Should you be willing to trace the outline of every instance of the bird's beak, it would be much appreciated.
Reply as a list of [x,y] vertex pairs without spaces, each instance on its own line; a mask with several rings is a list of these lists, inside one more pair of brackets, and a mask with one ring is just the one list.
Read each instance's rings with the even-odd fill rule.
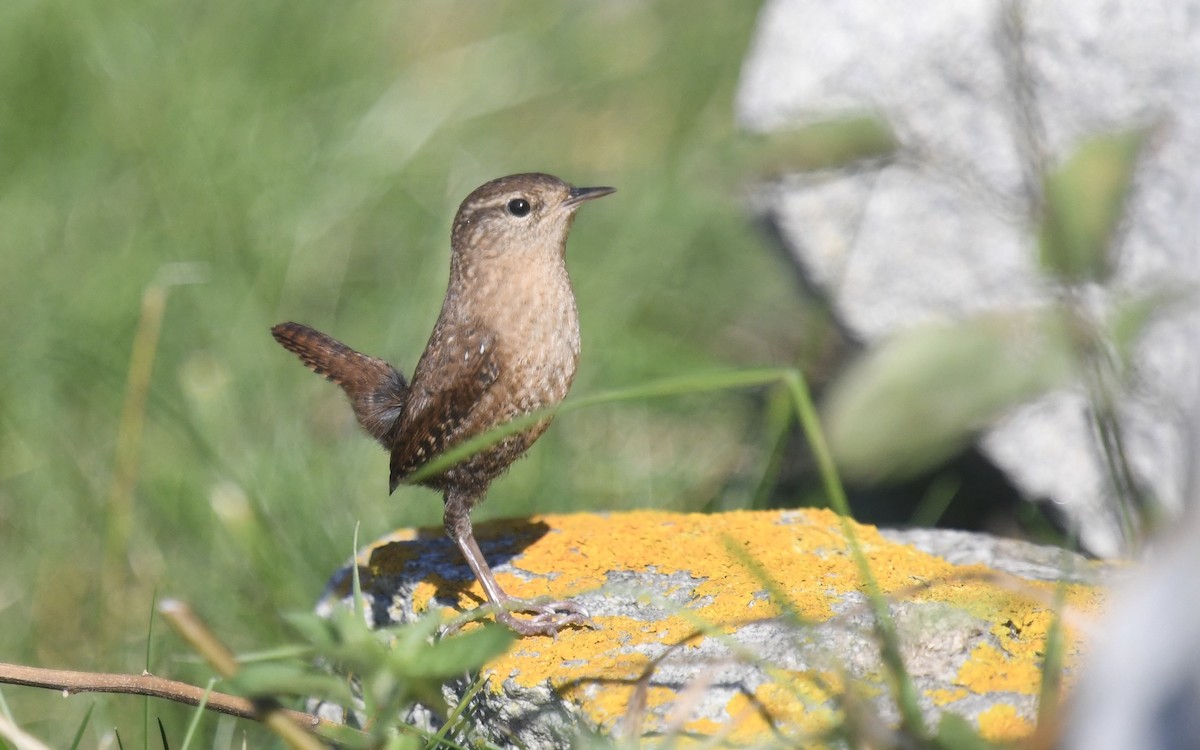
[[569,192],[568,198],[560,205],[566,207],[571,207],[576,206],[586,201],[602,197],[614,193],[617,189],[610,187],[572,187]]

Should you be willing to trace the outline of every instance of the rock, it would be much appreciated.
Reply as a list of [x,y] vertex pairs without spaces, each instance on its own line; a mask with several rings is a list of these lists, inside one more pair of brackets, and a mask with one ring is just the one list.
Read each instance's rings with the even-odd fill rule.
[[[485,681],[469,708],[475,729],[492,743],[538,748],[563,748],[581,731],[620,736],[723,733],[732,742],[756,742],[780,735],[800,744],[838,726],[844,704],[893,726],[900,720],[879,653],[870,610],[837,516],[825,509],[698,515],[651,512],[553,516],[477,525],[477,535],[505,590],[523,598],[572,595],[589,610],[599,628],[564,631],[556,638],[526,638],[485,668]],[[889,605],[923,714],[931,726],[943,712],[959,713],[995,739],[1017,739],[1031,730],[1055,583],[999,573],[1006,568],[1053,580],[1059,553],[1027,544],[993,542],[984,546],[991,565],[951,563],[899,541],[908,532],[887,532],[851,523]],[[359,557],[360,574],[375,628],[405,622],[433,608],[452,613],[477,606],[483,595],[455,549],[441,534],[403,531],[372,544]],[[1102,603],[1103,590],[1087,583],[1068,583],[1064,594],[1073,612],[1095,613]],[[955,532],[920,532],[919,543],[963,548],[962,540],[984,541],[986,537]],[[349,568],[335,577],[320,607],[327,609],[348,594]],[[1075,557],[1066,565],[1076,580],[1105,574],[1106,567]],[[790,622],[768,588],[777,587],[803,623]],[[1078,644],[1068,628],[1067,669],[1070,674],[1078,657]],[[769,587],[738,556],[754,559],[772,580]],[[448,686],[447,699],[456,704],[469,682]]]
[[[899,13],[886,0],[774,0],[765,4],[743,72],[737,107],[742,126],[759,133],[868,111],[890,123],[901,146],[896,159],[788,178],[761,195],[762,205],[808,279],[829,298],[842,326],[868,345],[913,324],[1050,304],[1054,293],[1037,269],[1032,190],[1040,151],[1051,165],[1062,161],[1089,136],[1113,130],[1157,124],[1153,143],[1142,156],[1111,279],[1086,290],[1088,305],[1100,316],[1127,298],[1181,286],[1192,290],[1200,277],[1200,174],[1200,69],[1194,64],[1200,39],[1200,1],[1149,6],[1130,0],[1039,2],[925,2],[919,12]],[[1050,394],[993,424],[980,439],[981,448],[1030,499],[1050,499],[1073,523],[1091,552],[1111,556],[1122,550],[1122,537],[1103,458],[1081,386]],[[1200,424],[1200,310],[1171,309],[1140,340],[1136,372],[1120,398],[1119,417],[1133,474],[1158,508],[1178,513],[1195,482],[1200,448],[1195,425]]]
[[1082,555],[1058,547],[1039,545],[1024,541],[998,537],[987,534],[948,529],[914,528],[910,529],[880,529],[879,534],[892,541],[910,546],[959,566],[977,565],[1031,580],[1110,584],[1122,577],[1122,569],[1090,560]]
[[1200,591],[1193,582],[1200,562],[1200,517],[1192,515],[1151,563],[1113,594],[1111,612],[1101,627],[1072,700],[1062,743],[1063,750],[1170,750],[1200,747],[1200,721],[1194,707],[1200,703]]

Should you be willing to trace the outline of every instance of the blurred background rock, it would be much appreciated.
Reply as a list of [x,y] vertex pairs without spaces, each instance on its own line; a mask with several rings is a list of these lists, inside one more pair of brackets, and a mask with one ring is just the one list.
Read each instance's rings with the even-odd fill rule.
[[[898,145],[887,158],[799,174],[784,173],[760,195],[760,210],[790,249],[807,284],[828,301],[840,326],[868,351],[839,381],[827,407],[828,425],[843,470],[866,487],[930,488],[914,507],[921,517],[948,492],[957,524],[987,521],[1013,531],[1012,519],[1033,530],[1037,509],[1094,555],[1134,553],[1160,520],[1176,517],[1196,495],[1200,416],[1200,314],[1194,300],[1200,273],[1200,185],[1191,166],[1200,160],[1200,80],[1193,63],[1200,38],[1195,2],[1151,8],[1134,2],[928,2],[917,12],[897,14],[876,0],[829,4],[799,0],[777,0],[765,4],[738,92],[739,123],[758,133],[789,132],[839,117],[870,117],[890,127]],[[889,495],[891,511],[905,507]]]

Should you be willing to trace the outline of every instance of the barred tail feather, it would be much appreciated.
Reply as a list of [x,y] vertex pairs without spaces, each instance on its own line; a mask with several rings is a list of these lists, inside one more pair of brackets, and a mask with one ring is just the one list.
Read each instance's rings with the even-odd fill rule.
[[312,328],[292,322],[275,325],[270,331],[279,344],[296,355],[311,370],[340,386],[349,398],[357,418],[364,429],[387,448],[391,447],[393,429],[398,421],[408,397],[408,384],[404,377],[386,361],[363,354]]

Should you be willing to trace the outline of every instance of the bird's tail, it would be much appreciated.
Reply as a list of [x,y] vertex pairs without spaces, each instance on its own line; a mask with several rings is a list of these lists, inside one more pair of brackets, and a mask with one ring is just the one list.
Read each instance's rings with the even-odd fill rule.
[[363,354],[312,328],[293,322],[277,324],[270,330],[273,336],[283,347],[297,355],[306,366],[342,388],[349,398],[357,419],[364,429],[387,448],[391,448],[392,434],[407,401],[409,389],[406,379],[386,361]]

